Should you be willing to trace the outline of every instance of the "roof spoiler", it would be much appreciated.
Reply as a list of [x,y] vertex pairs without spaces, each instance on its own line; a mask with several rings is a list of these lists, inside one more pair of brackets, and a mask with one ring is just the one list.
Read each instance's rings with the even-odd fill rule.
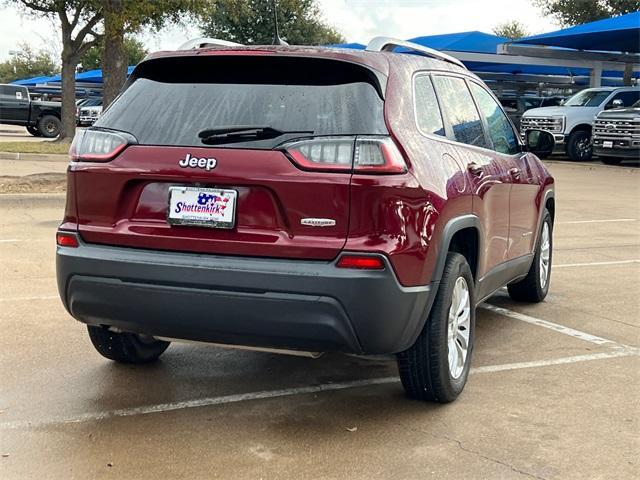
[[241,44],[234,42],[224,40],[205,37],[200,37],[188,41],[179,46],[177,50],[187,50],[203,48],[212,47],[220,47],[243,46]]
[[414,43],[393,38],[380,36],[372,39],[368,44],[365,51],[380,52],[393,52],[396,48],[400,47],[422,55],[454,64],[466,70],[466,66],[459,60],[451,56],[430,48]]

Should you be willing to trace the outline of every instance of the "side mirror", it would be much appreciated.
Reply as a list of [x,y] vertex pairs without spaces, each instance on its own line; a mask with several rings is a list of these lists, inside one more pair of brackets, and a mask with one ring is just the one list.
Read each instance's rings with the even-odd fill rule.
[[564,105],[566,101],[566,99],[564,98],[562,98],[559,103],[560,106]]
[[555,141],[553,135],[547,131],[539,130],[527,130],[525,140],[527,150],[535,154],[540,158],[544,158],[552,154],[555,146]]
[[607,104],[605,108],[606,110],[611,109],[623,108],[624,107],[624,103],[623,100],[619,99],[614,99],[613,101],[608,104]]

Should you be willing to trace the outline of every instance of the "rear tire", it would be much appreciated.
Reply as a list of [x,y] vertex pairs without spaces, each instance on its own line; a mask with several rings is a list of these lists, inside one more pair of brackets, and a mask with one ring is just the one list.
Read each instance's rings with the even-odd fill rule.
[[609,165],[619,165],[623,160],[622,158],[608,157],[601,157],[599,158],[604,164]]
[[567,154],[572,161],[589,161],[592,159],[593,149],[590,132],[586,130],[577,130],[570,134],[567,145]]
[[53,138],[57,137],[60,133],[62,128],[62,124],[59,118],[53,115],[43,115],[38,122],[38,129],[42,136],[48,138]]
[[509,294],[513,300],[532,303],[537,303],[543,301],[548,292],[550,282],[553,246],[552,229],[551,217],[549,211],[545,208],[542,219],[543,220],[536,245],[536,249],[532,263],[527,276],[523,279],[507,286]]
[[106,358],[120,363],[139,364],[154,362],[169,346],[169,342],[144,337],[137,334],[125,332],[116,333],[111,331],[106,327],[87,325],[88,331],[92,343],[97,351]]
[[36,127],[32,126],[27,126],[26,129],[28,133],[35,137],[40,137],[42,136],[40,132]]
[[449,252],[442,277],[433,306],[422,331],[413,345],[407,350],[398,354],[397,359],[400,377],[407,396],[413,399],[445,403],[455,400],[462,391],[466,383],[470,368],[473,347],[475,326],[475,297],[473,276],[465,257],[457,253]]

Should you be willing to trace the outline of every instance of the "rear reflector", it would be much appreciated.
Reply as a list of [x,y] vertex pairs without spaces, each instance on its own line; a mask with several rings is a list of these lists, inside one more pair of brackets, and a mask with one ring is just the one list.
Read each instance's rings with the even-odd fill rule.
[[63,232],[57,232],[56,237],[56,241],[58,246],[65,247],[77,248],[79,245],[76,234]]
[[137,143],[136,139],[131,135],[125,133],[100,130],[87,128],[89,129],[78,129],[75,136],[70,149],[70,156],[72,161],[106,162],[112,160],[130,144]]
[[289,142],[281,145],[296,165],[303,169],[309,170],[340,172],[394,174],[406,172],[406,165],[402,155],[391,138],[387,136],[343,136],[341,137],[320,137]]
[[338,261],[336,266],[339,268],[365,269],[372,270],[381,270],[385,268],[384,263],[379,257],[348,255],[343,255]]

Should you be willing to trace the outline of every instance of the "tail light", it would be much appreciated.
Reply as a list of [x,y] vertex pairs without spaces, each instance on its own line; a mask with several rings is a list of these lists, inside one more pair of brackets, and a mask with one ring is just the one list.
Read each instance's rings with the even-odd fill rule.
[[121,132],[116,132],[94,129],[79,129],[76,133],[70,149],[70,156],[72,161],[106,162],[113,159],[129,145],[137,143],[137,140],[132,135]]
[[77,237],[74,233],[70,233],[59,231],[56,235],[56,242],[58,246],[65,247],[77,248],[79,245]]
[[288,142],[279,147],[286,152],[296,165],[305,170],[365,173],[394,174],[404,173],[406,169],[406,164],[402,155],[393,141],[390,137],[370,136],[346,137],[320,137]]
[[336,265],[339,268],[363,269],[368,270],[381,270],[385,268],[384,263],[381,258],[373,256],[355,255],[343,255],[338,261]]

